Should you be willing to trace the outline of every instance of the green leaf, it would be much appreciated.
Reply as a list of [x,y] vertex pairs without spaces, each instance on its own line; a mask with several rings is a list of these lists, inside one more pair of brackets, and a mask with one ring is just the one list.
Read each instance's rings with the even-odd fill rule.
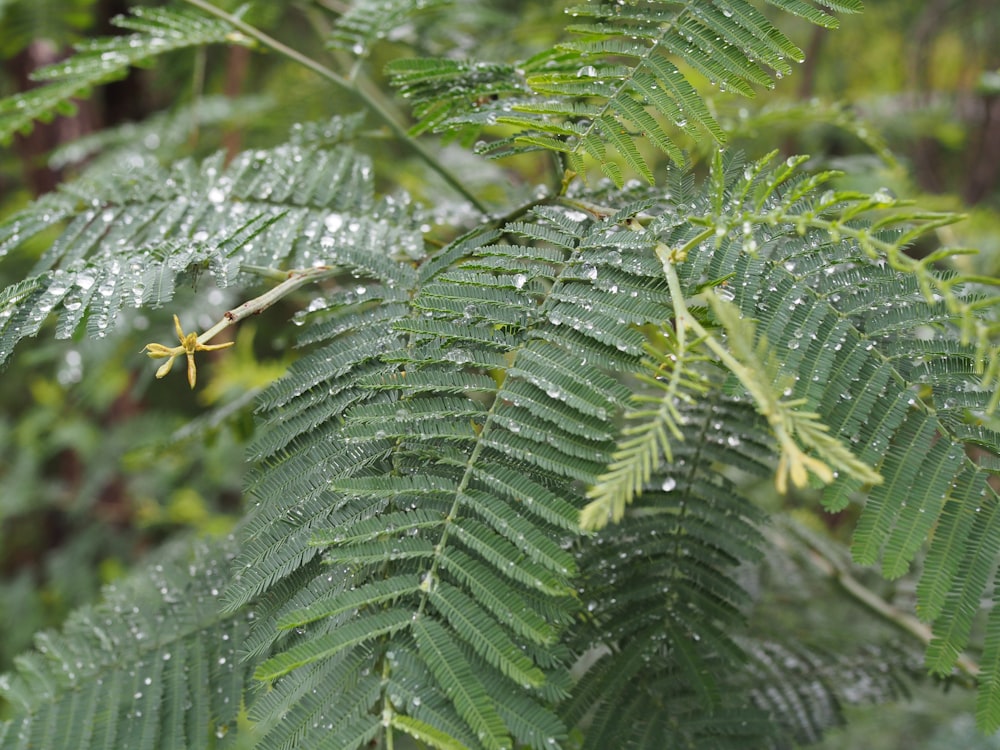
[[214,43],[248,44],[250,40],[237,33],[228,24],[187,10],[136,7],[131,10],[132,16],[120,16],[113,20],[116,26],[138,32],[129,35],[108,37],[79,44],[75,55],[66,60],[35,71],[33,78],[50,82],[0,101],[0,143],[9,143],[15,132],[29,132],[34,119],[50,119],[55,114],[72,114],[73,108],[67,111],[64,105],[71,99],[89,96],[95,86],[124,77],[130,66],[147,63],[150,58],[180,49]]
[[[648,140],[678,164],[683,160],[672,129],[678,128],[698,140],[706,134],[722,144],[727,137],[706,105],[706,100],[673,60],[743,96],[753,96],[755,86],[772,87],[771,71],[781,76],[793,72],[786,58],[801,61],[804,54],[770,20],[746,0],[720,0],[714,3],[677,3],[652,1],[640,3],[591,3],[566,9],[575,20],[567,29],[575,36],[515,66],[450,59],[396,60],[387,67],[393,84],[409,99],[420,122],[413,131],[481,131],[501,123],[517,131],[486,144],[480,150],[496,158],[532,150],[545,150],[564,155],[570,169],[585,172],[585,156],[591,157],[619,188],[626,177],[616,159],[621,159],[630,170],[652,184],[655,178],[639,144]],[[769,3],[784,12],[825,28],[836,27],[837,19],[804,0],[775,0]],[[839,12],[857,12],[859,3],[819,3]]]
[[439,750],[463,750],[466,746],[453,738],[446,733],[422,721],[402,714],[394,713],[390,721],[391,726],[404,732],[417,740]]
[[266,681],[275,679],[307,664],[335,655],[347,649],[399,631],[410,623],[411,617],[406,612],[399,610],[390,610],[358,617],[339,627],[334,631],[323,636],[309,640],[262,663],[254,672],[255,679]]
[[424,618],[416,621],[413,627],[414,637],[429,668],[445,693],[455,704],[458,711],[478,735],[483,745],[491,750],[503,750],[512,746],[503,721],[497,712],[493,702],[485,692],[472,667],[456,646],[454,641],[443,627],[433,620]]

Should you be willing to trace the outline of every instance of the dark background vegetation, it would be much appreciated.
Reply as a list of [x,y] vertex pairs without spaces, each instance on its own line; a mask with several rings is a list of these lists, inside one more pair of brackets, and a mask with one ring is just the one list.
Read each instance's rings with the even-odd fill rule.
[[[172,325],[165,310],[133,315],[105,340],[54,341],[50,331],[22,346],[0,378],[0,673],[41,628],[57,626],[72,607],[96,599],[101,585],[114,581],[157,545],[179,533],[226,534],[240,514],[244,443],[252,433],[252,395],[281,373],[294,354],[281,332],[295,309],[294,299],[257,320],[261,335],[244,325],[236,348],[199,368],[199,388],[192,393],[180,375],[157,382],[136,340],[170,340]],[[847,17],[839,30],[790,29],[809,59],[792,77],[755,102],[718,95],[713,102],[722,120],[736,136],[732,145],[755,157],[774,148],[813,155],[815,164],[848,170],[849,184],[869,191],[884,187],[933,209],[967,212],[966,222],[945,229],[947,244],[977,247],[982,254],[963,261],[988,274],[1000,270],[1000,30],[995,0],[879,0],[863,16]],[[237,47],[181,55],[98,90],[71,115],[41,126],[0,151],[0,219],[74,174],[88,158],[121,158],[123,143],[168,160],[222,149],[231,154],[280,137],[292,123],[352,112],[358,106],[299,67]],[[850,726],[827,736],[826,748],[1000,748],[1000,739],[977,736],[969,714],[972,694],[957,686],[946,692],[927,680],[912,685],[912,701],[849,711]],[[63,58],[78,39],[114,32],[108,20],[128,7],[123,0],[0,0],[0,95],[25,90],[33,69]],[[791,576],[765,571],[758,576],[767,603],[754,626],[766,630],[769,620],[809,631],[830,643],[897,640],[906,648],[906,635],[871,616],[821,575],[804,569]],[[550,42],[562,29],[546,1],[480,1],[476,12],[492,14],[500,33],[477,55],[511,59]],[[329,24],[334,0],[289,0],[258,4],[251,14],[277,37],[298,43],[323,36],[300,31]],[[386,191],[406,189],[430,205],[435,184],[372,133],[367,141]],[[414,35],[447,37],[449,45],[482,44],[463,26],[469,3],[445,11],[448,32],[414,27],[377,48],[366,69],[376,76],[384,63],[403,52]],[[820,513],[809,497],[778,498],[762,487],[761,502],[773,510],[783,508],[821,534],[841,540],[850,524]],[[191,277],[178,303],[210,323],[231,300],[205,278]],[[532,185],[539,165],[527,163],[476,168],[486,192]],[[874,572],[856,574],[903,610],[911,604],[912,580],[881,583]],[[13,283],[32,261],[21,257],[0,265],[0,286]],[[449,156],[460,170],[468,155],[457,149]]]

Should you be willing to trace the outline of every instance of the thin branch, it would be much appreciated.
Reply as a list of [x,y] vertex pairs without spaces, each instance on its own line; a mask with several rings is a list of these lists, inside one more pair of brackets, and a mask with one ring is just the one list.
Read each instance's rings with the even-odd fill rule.
[[197,337],[198,343],[205,344],[226,328],[253,315],[261,313],[292,292],[306,284],[338,274],[341,269],[328,266],[318,266],[307,269],[284,272],[285,280],[257,297],[243,303],[237,307],[225,312],[221,320]]
[[482,213],[487,213],[488,209],[469,189],[428,150],[418,141],[409,135],[403,125],[399,123],[385,105],[364,88],[309,57],[284,44],[244,21],[204,0],[184,0],[190,4],[226,22],[241,32],[289,59],[309,69],[318,75],[359,97],[390,129],[394,135],[415,152],[417,156],[444,179],[446,183],[468,200]]
[[[813,545],[808,545],[807,559],[815,569],[839,585],[847,594],[886,621],[914,637],[925,646],[929,645],[933,637],[931,628],[913,616],[895,607],[855,578],[841,563],[834,561]],[[955,664],[961,672],[973,678],[978,678],[980,666],[972,659],[965,655],[961,655]],[[790,546],[783,536],[774,534],[771,540],[786,552],[790,552]]]

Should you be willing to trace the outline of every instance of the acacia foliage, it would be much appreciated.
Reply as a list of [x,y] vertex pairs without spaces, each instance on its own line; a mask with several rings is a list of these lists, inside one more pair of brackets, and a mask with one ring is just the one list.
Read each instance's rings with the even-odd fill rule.
[[[573,8],[568,39],[527,60],[497,63],[436,57],[393,62],[388,71],[420,119],[413,132],[447,131],[493,157],[544,152],[563,166],[561,190],[508,206],[506,218],[458,222],[448,242],[426,243],[419,214],[399,196],[377,196],[371,160],[360,151],[359,120],[296,129],[287,143],[238,155],[140,166],[125,175],[98,168],[0,224],[0,251],[15,252],[34,236],[57,235],[26,278],[0,292],[0,357],[54,319],[57,336],[104,335],[127,310],[171,303],[179,277],[205,269],[220,287],[260,291],[262,277],[281,281],[250,306],[303,278],[323,278],[296,319],[302,356],[258,398],[247,513],[234,537],[214,549],[177,547],[162,564],[48,637],[0,685],[12,709],[0,729],[0,747],[66,746],[215,747],[248,740],[262,747],[363,747],[405,735],[432,747],[747,747],[816,738],[862,682],[875,700],[894,697],[909,660],[892,651],[869,656],[866,669],[844,656],[740,636],[753,600],[739,573],[767,548],[748,478],[773,479],[779,491],[816,489],[830,511],[863,502],[851,552],[896,578],[927,548],[916,611],[935,628],[926,658],[933,673],[949,674],[966,645],[1000,545],[993,459],[973,459],[972,444],[993,457],[999,441],[990,428],[998,361],[988,280],[936,270],[948,251],[915,261],[905,249],[955,217],[918,211],[886,194],[838,191],[831,172],[807,173],[800,158],[717,156],[698,180],[672,134],[726,140],[693,76],[698,72],[745,96],[789,71],[800,50],[749,1],[712,3],[593,3]],[[73,86],[8,99],[2,111],[39,113],[141,58],[167,51],[178,27],[202,30],[192,42],[271,43],[243,21],[220,11],[136,11],[124,53],[112,41],[89,44],[58,74]],[[1000,725],[1000,615],[988,619],[977,717],[986,730]],[[343,18],[330,43],[363,59],[385,31],[359,1]],[[827,28],[857,3],[775,0],[771,5]],[[399,135],[454,185],[462,181],[408,136]],[[386,23],[423,9],[401,0],[384,8]],[[655,168],[645,146],[659,148],[673,163]],[[609,180],[575,180],[595,165]],[[628,169],[650,184],[625,183]]]

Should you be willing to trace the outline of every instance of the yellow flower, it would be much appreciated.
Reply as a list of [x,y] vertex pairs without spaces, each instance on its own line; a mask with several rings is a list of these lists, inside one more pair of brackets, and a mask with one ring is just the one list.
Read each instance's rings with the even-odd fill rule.
[[144,350],[150,358],[158,359],[163,358],[168,358],[166,362],[157,369],[156,378],[163,378],[171,370],[174,359],[182,354],[187,356],[187,373],[190,386],[193,390],[196,383],[196,367],[194,357],[196,351],[212,351],[226,348],[233,345],[232,341],[216,345],[208,345],[200,342],[197,333],[192,333],[185,334],[182,329],[178,317],[174,315],[175,328],[180,342],[179,346],[170,347],[156,343],[147,344]]

